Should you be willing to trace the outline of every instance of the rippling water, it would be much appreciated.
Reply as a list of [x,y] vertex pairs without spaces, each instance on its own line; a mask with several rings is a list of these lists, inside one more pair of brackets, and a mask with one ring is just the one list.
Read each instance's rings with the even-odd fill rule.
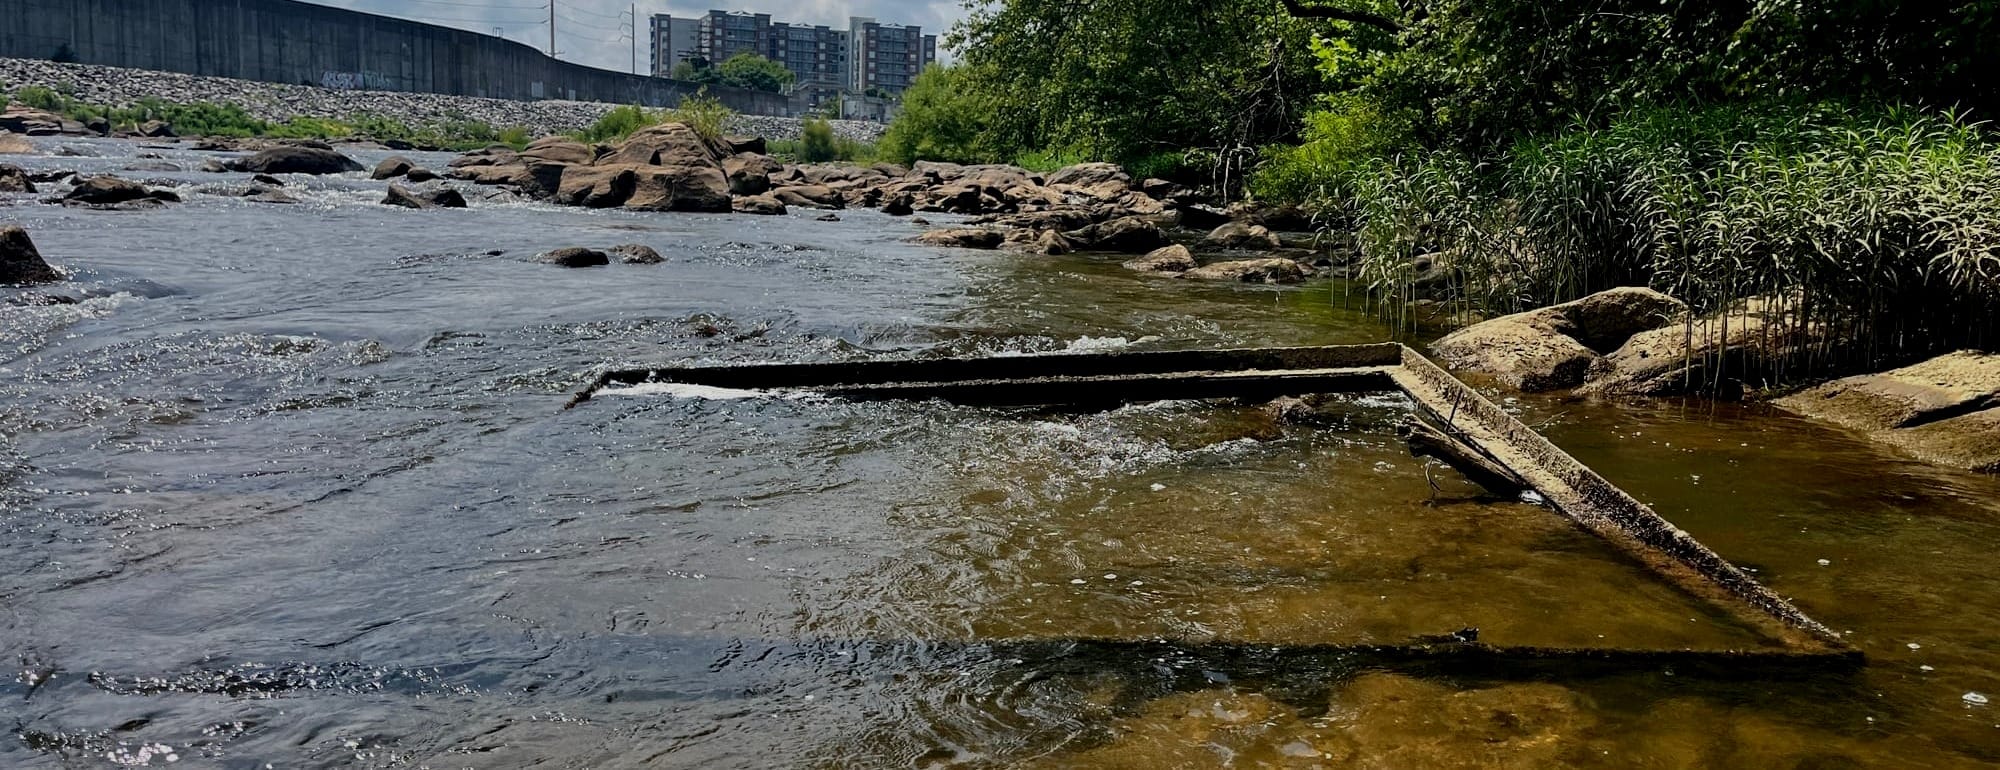
[[[932,251],[903,243],[913,226],[868,211],[843,212],[844,221],[602,212],[480,201],[464,212],[380,207],[380,182],[292,177],[301,206],[246,203],[224,196],[245,177],[191,173],[204,154],[116,142],[36,140],[96,157],[9,158],[35,168],[106,170],[178,186],[190,202],[151,212],[74,211],[9,196],[0,219],[26,224],[49,259],[76,272],[75,305],[0,310],[0,657],[20,674],[0,681],[0,766],[431,767],[1546,767],[1943,767],[2000,762],[2000,715],[1967,694],[2000,693],[2000,586],[1992,578],[1999,483],[1904,462],[1849,438],[1758,409],[1689,402],[1612,405],[1532,399],[1514,405],[1560,443],[1854,640],[1872,659],[1860,674],[1731,680],[1664,670],[1476,675],[1370,668],[1338,653],[1339,644],[1391,643],[1473,627],[1494,644],[1715,650],[1760,643],[1540,508],[1490,499],[1407,458],[1390,427],[1409,405],[1385,396],[1347,399],[1325,426],[1276,425],[1250,405],[1168,402],[1091,414],[832,401],[609,395],[565,412],[564,399],[605,363],[774,361],[1373,341],[1390,336],[1334,287],[1205,286],[1126,274],[1113,259]],[[545,248],[653,245],[667,264],[566,271],[531,262]]]

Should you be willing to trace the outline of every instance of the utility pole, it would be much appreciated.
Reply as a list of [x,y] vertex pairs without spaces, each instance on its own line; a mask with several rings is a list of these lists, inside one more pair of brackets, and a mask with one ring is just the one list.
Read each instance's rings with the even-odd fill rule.
[[636,2],[631,5],[630,11],[631,21],[632,63],[632,70],[635,75],[641,74],[637,64],[637,53],[638,49],[637,42],[637,23]]
[[557,57],[556,41],[557,37],[556,26],[556,10],[557,0],[549,0],[549,56],[552,60]]

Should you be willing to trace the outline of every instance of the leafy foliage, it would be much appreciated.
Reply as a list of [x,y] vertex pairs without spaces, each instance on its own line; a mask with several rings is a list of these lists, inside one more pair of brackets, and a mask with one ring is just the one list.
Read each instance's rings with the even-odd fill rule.
[[664,112],[654,123],[665,122],[678,122],[687,125],[706,140],[713,141],[724,135],[727,123],[738,114],[718,98],[710,95],[704,89],[700,92],[683,98],[678,107]]
[[676,64],[671,74],[673,78],[705,85],[715,85],[771,92],[781,92],[795,81],[795,74],[780,63],[757,54],[745,51],[717,65],[698,57]]
[[920,74],[905,93],[901,111],[888,128],[879,145],[882,155],[893,162],[908,164],[920,160],[966,163],[994,162],[1005,152],[990,133],[995,103],[977,89],[976,78],[968,66],[941,67],[933,65]]
[[622,105],[607,112],[589,127],[577,134],[576,138],[587,143],[616,141],[624,139],[640,129],[664,122],[665,116],[638,105]]
[[829,162],[838,158],[838,151],[833,130],[827,121],[815,119],[807,121],[803,125],[799,159],[804,162],[813,163]]

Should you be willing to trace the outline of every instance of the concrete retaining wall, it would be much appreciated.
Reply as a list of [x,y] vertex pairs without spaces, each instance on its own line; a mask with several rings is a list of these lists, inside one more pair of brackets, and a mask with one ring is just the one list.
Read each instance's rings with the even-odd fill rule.
[[[520,100],[555,99],[671,106],[699,88],[694,84],[598,69],[554,60],[528,46],[487,35],[288,0],[0,0],[0,56],[50,59],[63,52],[84,63],[336,88],[421,92]],[[764,115],[787,115],[787,101],[782,95],[736,89],[709,90],[740,113]]]

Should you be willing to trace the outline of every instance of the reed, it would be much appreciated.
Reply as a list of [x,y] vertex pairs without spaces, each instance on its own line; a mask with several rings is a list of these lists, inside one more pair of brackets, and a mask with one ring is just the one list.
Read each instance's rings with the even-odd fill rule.
[[[1757,299],[1812,341],[1791,364],[1811,368],[1873,365],[1952,348],[1990,346],[2000,328],[2000,151],[1982,126],[1955,114],[1926,114],[1896,109],[1858,115],[1833,106],[1783,108],[1660,109],[1629,113],[1601,128],[1582,128],[1522,141],[1485,163],[1452,152],[1391,158],[1358,170],[1347,181],[1362,253],[1360,274],[1397,315],[1415,298],[1441,299],[1461,311],[1496,315],[1558,302],[1619,285],[1650,285],[1709,313]],[[1417,271],[1412,262],[1420,254],[1434,254],[1438,269]]]

